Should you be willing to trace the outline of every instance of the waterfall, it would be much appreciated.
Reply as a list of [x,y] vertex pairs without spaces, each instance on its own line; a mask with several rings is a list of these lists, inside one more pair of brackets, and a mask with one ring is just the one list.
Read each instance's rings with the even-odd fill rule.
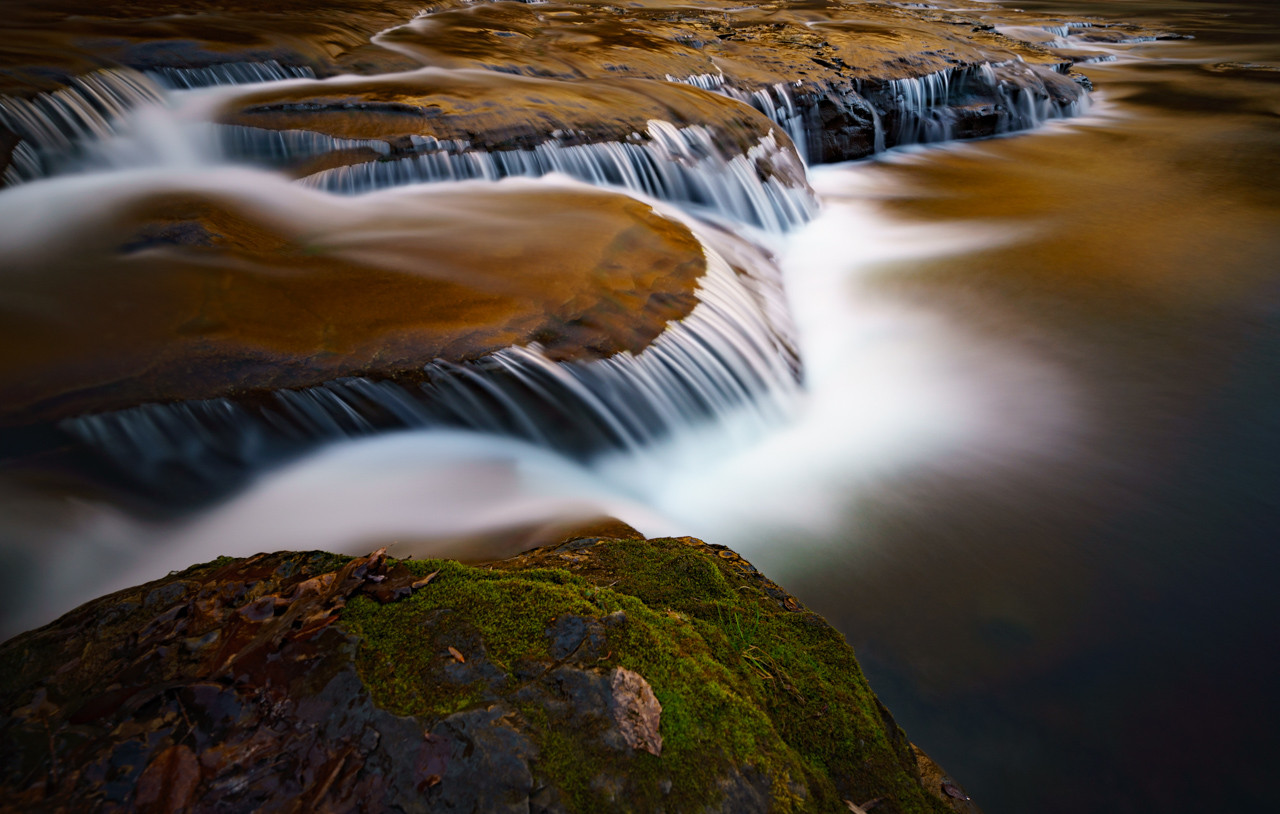
[[158,84],[168,89],[190,89],[217,86],[258,83],[300,78],[314,79],[316,75],[311,68],[304,66],[286,66],[274,59],[261,62],[241,62],[223,63],[202,67],[161,67],[148,70],[147,75]]
[[299,130],[275,130],[238,126],[218,126],[220,148],[225,155],[235,161],[265,164],[271,166],[280,166],[298,160],[351,149],[369,149],[384,157],[390,155],[392,149],[386,142],[374,139],[342,139],[311,131]]
[[1072,32],[1093,27],[1092,22],[1082,21],[1068,21],[1068,22],[1052,25],[1040,25],[1038,27],[1056,37],[1065,39],[1071,36]]
[[[1089,98],[1073,81],[1052,70],[1013,60],[948,68],[921,76],[879,81],[854,80],[853,91],[840,94],[848,101],[863,101],[873,117],[875,153],[894,146],[940,142],[961,137],[962,121],[966,116],[994,118],[994,134],[1037,128],[1050,119],[1074,117],[1086,111]],[[788,133],[804,163],[810,163],[810,143],[820,139],[820,132],[809,132],[814,102],[807,100],[803,82],[781,83],[748,92],[730,85],[721,74],[704,74],[685,77],[666,76],[667,81],[691,85],[747,103],[778,124]]]
[[802,111],[797,105],[791,91],[791,83],[783,82],[748,92],[727,84],[724,75],[707,73],[680,78],[669,74],[665,76],[666,81],[689,85],[725,96],[750,105],[781,127],[791,139],[802,162],[809,164],[808,135]]
[[725,86],[725,78],[723,73],[714,74],[706,73],[682,78],[669,74],[665,75],[665,81],[690,85],[705,90],[718,93]]
[[803,162],[808,163],[808,134],[804,119],[794,100],[788,83],[777,83],[769,88],[756,90],[742,99],[784,128],[793,142]]
[[[546,142],[528,150],[480,151],[463,142],[417,138],[413,146],[422,153],[401,159],[363,163],[321,171],[303,180],[307,185],[351,195],[402,184],[473,179],[494,180],[510,176],[540,176],[557,171],[594,185],[619,187],[678,204],[699,213],[709,213],[779,234],[809,220],[816,209],[816,201],[803,180],[803,171],[770,133],[745,153],[726,155],[709,128],[697,125],[679,128],[667,122],[649,121],[645,139],[575,145]],[[257,154],[270,148],[282,134],[236,127],[236,148]],[[369,146],[366,142],[343,142],[316,134],[289,136],[319,152],[323,143],[336,150],[349,146]],[[766,172],[775,166],[784,172]]]
[[10,156],[9,163],[2,178],[3,186],[9,186],[39,177],[42,173],[42,163],[39,155],[28,141],[19,141],[14,148]]
[[535,345],[505,349],[473,362],[427,364],[420,383],[350,377],[303,389],[274,391],[254,404],[222,398],[169,404],[154,404],[65,420],[59,426],[153,488],[165,488],[167,478],[213,481],[240,475],[318,440],[360,436],[395,427],[455,427],[517,437],[582,459],[610,451],[635,451],[695,421],[723,421],[749,404],[749,414],[764,425],[784,416],[798,392],[799,363],[789,339],[792,330],[776,304],[782,300],[779,279],[741,276],[713,245],[704,242],[707,270],[696,292],[700,303],[638,354],[623,353],[590,362],[554,362]]
[[26,149],[16,151],[3,177],[6,186],[29,181],[48,173],[51,167],[89,140],[106,138],[114,133],[118,119],[141,105],[161,103],[163,91],[145,75],[129,69],[118,68],[102,70],[72,78],[66,87],[28,99],[10,96],[0,97],[0,124],[21,138]]
[[[213,480],[240,475],[324,439],[363,435],[394,427],[458,427],[517,437],[579,457],[642,449],[682,427],[745,412],[761,418],[778,415],[795,394],[799,375],[777,279],[739,275],[707,236],[715,231],[704,223],[694,229],[704,240],[708,271],[698,290],[699,305],[641,352],[587,362],[555,362],[536,345],[514,347],[465,363],[432,362],[413,374],[381,380],[346,378],[303,389],[259,393],[250,397],[149,405],[62,421],[61,429],[145,481],[161,481],[176,470]],[[159,139],[195,145],[193,132],[216,134],[217,147],[196,151],[188,163],[256,163],[279,167],[335,153],[364,153],[375,160],[329,168],[300,179],[299,184],[347,196],[400,185],[560,173],[596,186],[614,187],[669,204],[733,231],[746,224],[757,239],[786,232],[812,219],[818,208],[803,165],[810,144],[818,141],[815,95],[799,81],[741,90],[716,73],[669,79],[733,98],[760,111],[778,127],[747,148],[722,144],[713,128],[654,120],[624,140],[577,145],[560,133],[528,149],[487,151],[464,141],[415,136],[392,143],[377,139],[345,139],[300,129],[282,131],[181,120],[181,114],[206,115],[219,91],[185,94],[188,89],[309,77],[311,70],[270,61],[151,70],[104,70],[76,78],[62,90],[28,99],[0,98],[0,124],[20,136],[4,177],[7,183],[31,180],[93,158],[95,167],[156,165]],[[875,149],[953,138],[966,115],[994,118],[996,133],[1026,128],[1080,110],[1084,96],[1070,79],[1045,68],[1012,61],[956,67],[918,77],[855,84],[849,92],[875,123]],[[122,134],[120,119],[141,107],[133,128]],[[788,134],[800,158],[787,147],[778,130]],[[185,107],[165,103],[177,99],[199,102]]]
[[1055,71],[1018,60],[951,67],[927,75],[876,82],[858,82],[855,86],[858,93],[878,108],[877,127],[886,129],[877,133],[877,142],[890,146],[935,143],[962,137],[966,119],[994,119],[994,123],[980,130],[980,134],[1001,134],[1037,128],[1052,119],[1077,116],[1087,110],[1088,97],[1074,81]]

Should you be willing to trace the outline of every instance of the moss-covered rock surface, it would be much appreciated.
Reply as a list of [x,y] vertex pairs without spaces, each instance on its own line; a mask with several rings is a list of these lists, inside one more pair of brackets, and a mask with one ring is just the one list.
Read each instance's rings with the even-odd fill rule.
[[932,812],[969,809],[959,790],[907,740],[868,687],[843,636],[731,551],[690,539],[615,539],[589,536],[480,567],[442,560],[393,561],[380,553],[353,560],[310,551],[218,560],[94,602],[0,647],[2,807],[49,810],[238,811],[254,810],[411,811],[819,811]]

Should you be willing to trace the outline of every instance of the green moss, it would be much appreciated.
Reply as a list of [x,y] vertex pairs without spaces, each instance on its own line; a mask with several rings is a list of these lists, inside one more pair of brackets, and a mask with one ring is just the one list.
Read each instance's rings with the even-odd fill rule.
[[[359,597],[348,604],[340,624],[361,638],[356,665],[378,705],[433,720],[474,705],[503,701],[518,709],[539,749],[534,772],[558,788],[569,810],[697,810],[717,802],[725,778],[765,776],[764,789],[775,811],[847,811],[844,800],[862,801],[882,796],[893,802],[885,811],[925,812],[946,810],[920,787],[909,745],[876,701],[843,637],[732,555],[684,540],[611,540],[558,553],[547,549],[488,568],[435,560],[408,562],[416,574],[439,572],[430,584],[405,600],[384,605]],[[566,614],[599,621],[618,611],[604,630],[603,654],[578,667],[606,672],[620,666],[644,676],[661,704],[662,755],[602,750],[580,723],[573,725],[516,690],[530,681],[528,664],[545,671],[557,665],[549,631]],[[625,783],[626,797],[613,798],[618,791],[600,776]],[[563,563],[577,572],[545,567]],[[448,650],[452,645],[468,667]]]

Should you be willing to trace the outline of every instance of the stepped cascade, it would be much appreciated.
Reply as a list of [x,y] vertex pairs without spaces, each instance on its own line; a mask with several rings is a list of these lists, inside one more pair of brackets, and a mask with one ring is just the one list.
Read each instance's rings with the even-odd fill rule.
[[[100,260],[85,265],[15,230],[5,238],[20,260],[14,285],[32,302],[53,296],[47,286],[83,285],[83,330],[124,339],[101,342],[93,370],[81,337],[18,305],[10,344],[41,343],[45,352],[7,360],[5,373],[17,383],[1,421],[11,439],[39,426],[52,443],[86,444],[136,480],[162,482],[174,466],[203,483],[254,470],[325,439],[401,426],[460,426],[523,437],[578,455],[637,446],[736,409],[776,416],[802,377],[777,273],[765,250],[816,212],[803,164],[847,159],[899,145],[1008,132],[1079,112],[1088,100],[1067,59],[984,30],[937,26],[909,10],[849,3],[818,10],[681,10],[678,20],[662,5],[624,11],[597,4],[447,3],[391,22],[358,5],[324,12],[316,36],[350,25],[342,53],[322,55],[286,33],[295,8],[282,6],[247,47],[214,28],[149,34],[145,26],[100,52],[84,49],[84,38],[44,43],[69,63],[61,86],[34,79],[0,99],[0,124],[6,132],[5,202],[15,210],[107,191],[116,202],[109,217],[83,209],[80,222]],[[400,205],[391,190],[439,189],[439,202],[479,195],[451,184],[556,176],[654,201],[668,224],[691,223],[698,246],[681,263],[705,276],[672,278],[625,306],[599,308],[584,289],[549,324],[528,313],[489,333],[455,324],[462,302],[472,312],[505,285],[498,275],[464,293],[453,269],[431,291],[446,308],[424,306],[411,329],[368,307],[405,293],[406,259],[368,261],[398,248],[345,250],[307,236],[360,210],[390,212]],[[214,283],[299,293],[351,263],[380,270],[368,294],[350,299],[336,323],[316,298],[301,323],[249,328],[271,301],[197,294]],[[76,22],[76,26],[118,34],[146,4]],[[101,261],[130,283],[106,292],[84,276]],[[634,263],[629,236],[600,255],[607,264]],[[123,335],[100,316],[112,302],[135,322]],[[342,239],[365,245],[381,227],[366,217]],[[504,181],[491,188],[507,201],[538,194]],[[509,273],[538,276],[527,247]],[[263,214],[281,206],[302,214],[292,225]],[[206,194],[213,168],[236,168]],[[648,324],[625,313],[647,298]],[[173,360],[131,367],[128,354]],[[62,267],[61,278],[40,279],[41,266]],[[332,194],[357,197],[350,206],[324,202]],[[430,215],[422,224],[439,231],[448,220]],[[45,30],[33,11],[18,24]],[[281,171],[294,180],[296,193],[276,180]],[[76,74],[82,60],[108,65]]]

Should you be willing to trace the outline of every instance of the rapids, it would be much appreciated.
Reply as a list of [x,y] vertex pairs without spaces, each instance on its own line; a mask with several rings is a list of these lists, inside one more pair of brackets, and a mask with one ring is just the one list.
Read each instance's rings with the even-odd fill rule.
[[[987,812],[1264,811],[1277,758],[1278,596],[1280,311],[1279,14],[1262,0],[1029,0],[1018,15],[994,3],[953,3],[992,31],[1052,47],[1094,82],[1092,98],[1054,67],[1009,58],[854,84],[838,115],[873,123],[870,140],[839,142],[868,161],[820,166],[834,146],[822,131],[834,108],[770,74],[740,88],[680,39],[687,71],[642,74],[722,105],[736,99],[757,122],[731,147],[697,124],[653,119],[623,138],[588,138],[554,122],[494,151],[482,139],[364,138],[229,124],[219,116],[244,101],[364,82],[320,61],[281,59],[98,70],[38,96],[0,98],[0,124],[20,137],[0,188],[1,283],[113,252],[123,238],[107,224],[150,191],[241,201],[255,230],[290,221],[297,257],[323,247],[373,264],[404,261],[386,247],[414,228],[351,220],[363,210],[393,211],[429,186],[435,196],[609,189],[634,196],[647,214],[691,234],[706,267],[689,308],[645,348],[575,360],[531,342],[468,359],[431,361],[408,377],[359,374],[187,400],[157,399],[0,432],[0,566],[4,574],[0,636],[42,623],[89,597],[221,555],[292,547],[487,558],[510,553],[605,514],[652,534],[693,534],[734,548],[830,619],[853,643],[874,686],[915,740],[965,783]],[[425,55],[460,75],[490,66],[441,34],[450,15],[516,43],[535,9],[506,2],[428,13],[373,37],[418,71]],[[21,294],[3,306],[84,346],[66,296]],[[130,247],[138,252],[202,250],[209,237],[188,225],[160,225]],[[536,82],[608,39],[572,38],[560,30]],[[813,33],[849,31],[810,8],[794,14]],[[600,81],[602,57],[582,58],[579,75]]]

